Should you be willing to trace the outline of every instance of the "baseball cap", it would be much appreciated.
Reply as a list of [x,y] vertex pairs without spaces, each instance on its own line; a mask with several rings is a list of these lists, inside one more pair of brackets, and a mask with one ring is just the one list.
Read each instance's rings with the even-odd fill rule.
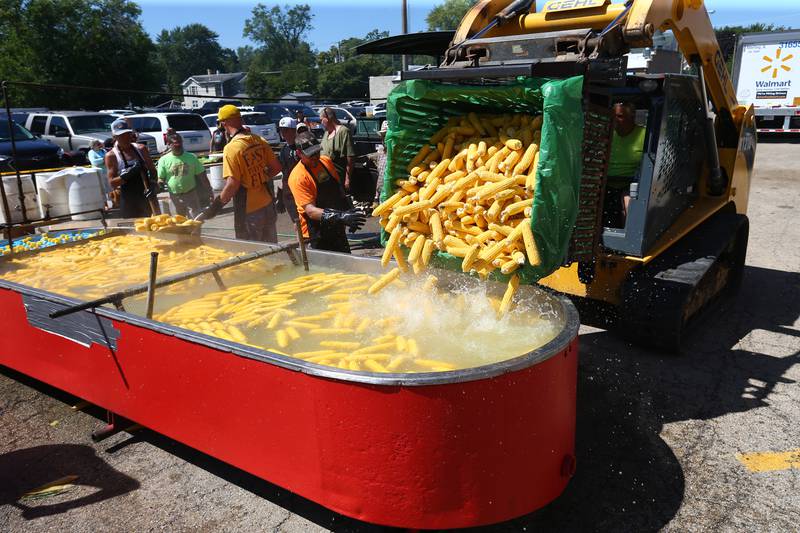
[[134,132],[128,124],[126,120],[122,119],[118,119],[112,122],[110,127],[112,135],[116,136],[126,133]]
[[297,129],[297,120],[293,118],[289,117],[282,117],[279,122],[278,128]]
[[299,133],[304,132],[308,132],[309,130],[308,125],[304,122],[298,122],[296,127],[296,131]]
[[318,140],[310,132],[303,132],[298,134],[295,144],[297,148],[303,152],[306,156],[310,157],[318,154],[321,150],[321,146]]
[[230,119],[230,118],[240,116],[240,112],[236,105],[228,104],[221,107],[218,112],[218,120],[223,121]]

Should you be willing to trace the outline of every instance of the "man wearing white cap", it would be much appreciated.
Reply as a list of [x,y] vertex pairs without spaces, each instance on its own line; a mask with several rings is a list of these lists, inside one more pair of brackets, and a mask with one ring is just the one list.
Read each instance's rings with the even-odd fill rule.
[[298,124],[297,120],[290,117],[282,117],[279,122],[279,126],[280,134],[285,142],[278,155],[282,168],[282,189],[281,200],[292,222],[296,223],[298,219],[298,215],[296,207],[288,182],[289,175],[299,160],[296,152],[295,145]]
[[124,119],[118,119],[111,124],[111,132],[116,142],[113,149],[105,155],[105,160],[109,182],[112,188],[120,187],[120,209],[122,218],[138,218],[160,213],[156,199],[158,191],[154,178],[157,174],[156,168],[148,152],[135,144],[135,133]]

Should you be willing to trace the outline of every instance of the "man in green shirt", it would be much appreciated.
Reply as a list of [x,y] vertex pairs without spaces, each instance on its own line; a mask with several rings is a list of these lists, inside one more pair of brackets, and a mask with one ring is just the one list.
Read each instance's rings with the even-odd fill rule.
[[344,187],[347,192],[350,188],[351,178],[353,174],[354,157],[356,155],[349,128],[339,123],[334,111],[329,107],[324,107],[320,114],[321,121],[325,131],[323,135],[321,143],[322,149],[322,154],[330,158],[333,162],[339,177],[344,176]]
[[168,133],[167,140],[171,151],[159,158],[157,169],[159,182],[166,183],[172,202],[175,207],[177,214],[193,218],[201,212],[200,201],[197,188],[198,180],[205,179],[205,169],[200,161],[193,153],[184,151],[182,137],[177,133]]
[[620,227],[624,226],[630,199],[630,185],[638,179],[638,175],[644,151],[646,129],[636,124],[635,119],[636,107],[631,103],[617,103],[614,107],[614,126],[608,172],[605,208],[605,222],[608,227]]

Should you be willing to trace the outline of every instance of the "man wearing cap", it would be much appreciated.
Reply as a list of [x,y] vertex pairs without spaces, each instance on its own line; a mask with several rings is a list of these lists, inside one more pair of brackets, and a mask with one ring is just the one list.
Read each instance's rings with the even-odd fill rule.
[[328,157],[320,154],[321,146],[314,136],[308,132],[298,134],[296,141],[297,155],[300,161],[294,168],[289,177],[289,185],[297,205],[303,236],[308,239],[312,248],[340,252],[351,253],[344,228],[349,228],[352,233],[356,231],[365,223],[365,215],[354,208],[346,195],[333,161]]
[[279,122],[279,128],[281,136],[285,142],[278,155],[282,169],[282,189],[281,200],[289,216],[293,223],[298,222],[298,215],[295,203],[290,189],[288,185],[288,178],[295,166],[300,160],[297,154],[295,143],[297,134],[298,122],[294,119],[290,117],[283,117]]
[[197,219],[203,220],[215,217],[226,203],[234,200],[234,227],[237,238],[268,242],[277,242],[276,211],[268,186],[270,180],[281,171],[281,167],[268,142],[244,128],[240,112],[236,106],[228,104],[219,109],[218,118],[225,129],[229,140],[223,150],[223,176],[227,181],[221,193]]
[[122,218],[137,218],[160,213],[156,199],[158,191],[157,186],[151,178],[157,176],[157,170],[147,150],[141,148],[135,144],[136,137],[134,132],[124,119],[118,119],[111,124],[111,133],[115,140],[114,148],[105,155],[105,160],[109,182],[112,188],[120,187],[120,209]]

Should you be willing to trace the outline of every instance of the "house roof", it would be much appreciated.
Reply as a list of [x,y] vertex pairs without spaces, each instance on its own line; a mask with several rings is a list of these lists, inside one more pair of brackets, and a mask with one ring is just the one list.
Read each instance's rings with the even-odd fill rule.
[[226,83],[224,82],[243,78],[247,74],[242,72],[237,72],[233,73],[226,73],[206,75],[193,75],[186,79],[181,85],[183,86],[187,85],[190,81],[194,81],[199,84]]

